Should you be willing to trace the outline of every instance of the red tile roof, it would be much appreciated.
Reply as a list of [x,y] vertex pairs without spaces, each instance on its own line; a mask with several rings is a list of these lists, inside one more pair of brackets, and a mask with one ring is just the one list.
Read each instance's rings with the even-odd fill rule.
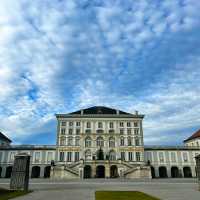
[[197,131],[191,136],[185,140],[183,141],[186,142],[193,139],[200,138],[200,129]]

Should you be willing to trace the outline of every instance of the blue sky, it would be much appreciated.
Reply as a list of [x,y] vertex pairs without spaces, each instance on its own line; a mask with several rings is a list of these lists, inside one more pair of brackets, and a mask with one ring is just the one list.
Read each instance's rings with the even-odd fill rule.
[[33,144],[55,144],[56,122],[54,113],[65,113],[95,105],[101,105],[115,107],[130,112],[138,111],[146,115],[144,122],[144,130],[145,144],[161,144],[170,145],[181,144],[183,140],[200,127],[200,38],[200,1],[194,0],[143,0],[137,1],[125,0],[42,0],[27,1],[23,0],[2,0],[0,7],[0,130],[12,138],[16,144],[26,143]]

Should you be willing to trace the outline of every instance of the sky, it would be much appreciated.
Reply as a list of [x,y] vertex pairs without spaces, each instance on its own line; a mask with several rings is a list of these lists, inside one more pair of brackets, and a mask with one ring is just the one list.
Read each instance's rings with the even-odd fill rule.
[[31,1],[23,0],[1,0],[0,7],[0,131],[10,137],[14,144],[55,144],[56,132],[56,122],[55,113],[66,113],[96,105],[106,106],[130,112],[137,110],[146,116],[143,123],[145,145],[181,145],[183,140],[200,128],[200,19],[200,1],[196,0],[96,0],[35,0]]

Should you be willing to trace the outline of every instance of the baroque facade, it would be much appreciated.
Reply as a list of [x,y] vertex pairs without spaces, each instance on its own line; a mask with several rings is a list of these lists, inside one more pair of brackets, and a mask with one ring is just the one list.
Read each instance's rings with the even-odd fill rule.
[[162,178],[171,177],[196,177],[195,158],[200,152],[199,140],[200,136],[200,132],[197,132],[184,141],[185,146],[144,146],[143,139],[143,121],[144,115],[137,112],[133,114],[110,108],[100,106],[96,106],[67,114],[56,114],[57,122],[57,141],[55,146],[45,145],[10,145],[10,140],[6,137],[0,137],[8,140],[4,145],[0,145],[0,177],[5,177],[9,178],[11,174],[14,157],[17,153],[26,153],[31,155],[30,177],[34,178],[43,177],[49,177],[59,179],[86,178],[153,178],[158,177]]

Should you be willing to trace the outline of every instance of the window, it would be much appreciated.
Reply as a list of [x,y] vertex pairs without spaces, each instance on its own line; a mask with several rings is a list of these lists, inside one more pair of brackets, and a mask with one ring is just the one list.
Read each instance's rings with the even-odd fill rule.
[[120,129],[120,135],[123,135],[124,133],[124,129]]
[[109,155],[109,159],[112,160],[116,160],[116,155],[115,151],[110,151]]
[[114,133],[114,129],[110,129],[109,132],[110,134]]
[[37,163],[41,162],[40,161],[40,152],[35,152],[34,162]]
[[137,137],[135,140],[135,145],[138,146],[140,145],[139,139]]
[[86,137],[85,142],[85,147],[91,147],[92,141],[90,137]]
[[77,128],[78,127],[80,127],[80,122],[78,120],[76,123]]
[[120,140],[120,146],[124,146],[124,137],[121,137]]
[[13,162],[14,161],[15,153],[16,152],[11,152],[10,155],[9,162]]
[[171,160],[172,162],[176,162],[176,156],[175,152],[171,152]]
[[70,162],[72,161],[72,152],[67,152],[67,161]]
[[65,129],[63,127],[61,130],[61,134],[64,135],[65,135]]
[[68,146],[72,146],[73,140],[72,136],[71,138],[70,136],[68,139]]
[[140,161],[141,160],[140,156],[140,152],[136,152],[136,161]]
[[68,132],[69,135],[72,135],[73,133],[73,129],[69,129]]
[[53,159],[53,152],[47,152],[47,162],[50,163]]
[[137,135],[139,134],[139,129],[137,128],[138,129],[134,129],[134,134]]
[[66,122],[62,121],[64,122],[61,122],[61,126],[66,126]]
[[183,160],[184,162],[188,162],[188,156],[186,152],[183,152],[182,154],[183,156]]
[[61,137],[60,140],[60,145],[65,145],[66,144],[66,140],[65,137]]
[[164,162],[164,153],[163,152],[159,152],[159,160],[160,162]]
[[109,124],[109,128],[112,129],[114,128],[114,126],[113,122],[110,122]]
[[61,162],[64,161],[64,152],[60,152],[59,159]]
[[86,129],[85,132],[86,134],[90,134],[91,133],[91,129]]
[[103,128],[103,123],[102,122],[98,122],[98,128]]
[[115,138],[114,137],[110,137],[109,140],[109,147],[115,147]]
[[132,138],[130,137],[128,137],[128,146],[131,146],[132,144]]
[[127,127],[131,127],[131,123],[129,122],[127,122]]
[[104,141],[102,137],[98,137],[97,140],[97,146],[99,147],[103,147],[104,145]]
[[104,130],[100,129],[99,128],[96,132],[98,133],[96,134],[104,133]]
[[124,127],[124,123],[122,122],[120,122],[120,127]]
[[147,160],[152,162],[152,152],[146,152],[147,158]]
[[76,162],[79,161],[79,152],[75,152],[75,160]]
[[73,126],[73,122],[70,121],[69,124],[69,126]]
[[76,135],[80,135],[80,129],[76,129]]
[[3,155],[3,152],[0,152],[0,163],[1,163]]
[[121,152],[121,160],[123,160],[124,162],[125,158],[125,152]]
[[134,127],[138,127],[138,122],[134,122]]
[[127,130],[127,134],[130,135],[131,135],[132,131],[130,128],[128,129]]
[[91,128],[91,123],[89,122],[87,122],[86,126],[87,128]]
[[128,152],[128,155],[129,161],[133,161],[133,152]]
[[75,146],[79,146],[80,144],[80,138],[78,137],[76,137],[75,142]]

